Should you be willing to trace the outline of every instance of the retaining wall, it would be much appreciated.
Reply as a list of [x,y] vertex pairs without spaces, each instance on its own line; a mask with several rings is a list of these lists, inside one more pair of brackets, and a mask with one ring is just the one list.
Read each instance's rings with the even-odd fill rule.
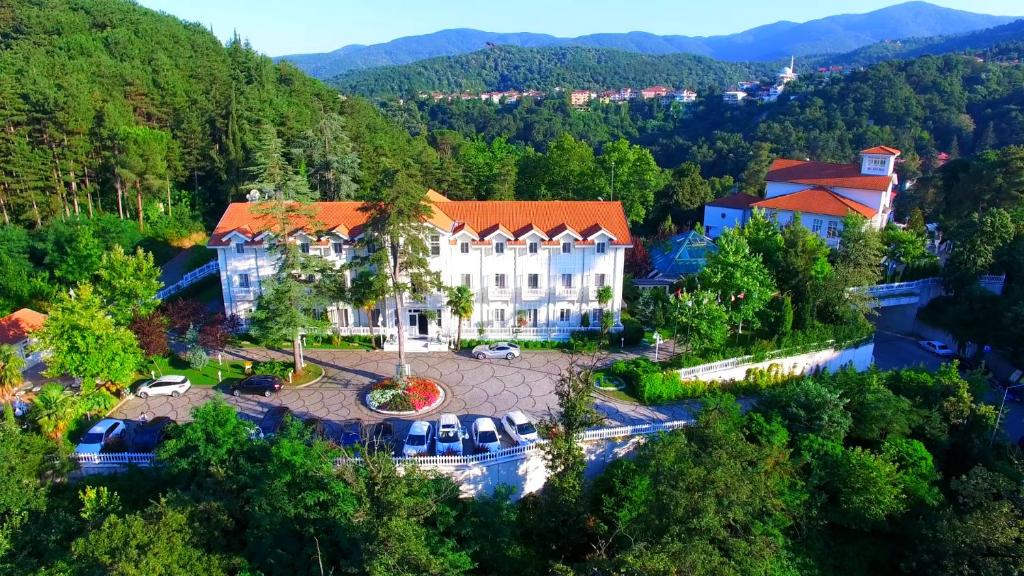
[[790,375],[807,374],[827,369],[832,373],[850,364],[858,371],[867,370],[873,363],[874,342],[869,342],[859,346],[839,349],[833,348],[757,362],[744,363],[719,368],[709,364],[708,371],[694,370],[699,367],[688,368],[680,370],[680,375],[684,380],[717,381],[743,380],[750,369],[767,369],[776,364],[781,374]]

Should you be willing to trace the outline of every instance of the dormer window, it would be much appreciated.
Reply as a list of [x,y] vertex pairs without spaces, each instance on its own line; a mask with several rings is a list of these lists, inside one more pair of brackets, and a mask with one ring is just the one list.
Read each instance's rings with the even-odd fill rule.
[[233,246],[235,246],[235,250],[236,254],[244,254],[245,250],[244,249],[244,244],[242,243],[237,243]]
[[430,235],[430,252],[431,256],[440,256],[440,235]]
[[337,255],[341,255],[343,252],[343,243],[341,242],[333,242],[332,245],[332,249],[334,254]]
[[494,244],[494,248],[495,254],[503,254],[505,251],[505,243],[503,242],[497,242]]
[[468,254],[470,251],[470,243],[468,242],[461,242],[460,245],[460,253],[464,254]]
[[561,247],[561,253],[564,254],[571,254],[572,252],[572,242],[565,241],[567,242],[562,242]]
[[528,245],[528,253],[531,254],[537,254],[539,249],[539,243],[537,242],[529,242]]
[[883,158],[872,158],[870,157],[866,159],[867,161],[867,166],[872,169],[884,170],[887,166],[887,160]]
[[305,254],[309,254],[310,252],[310,244],[306,242],[299,244],[300,249],[301,253]]
[[606,253],[606,249],[607,245],[606,242],[602,241],[598,241],[595,246],[596,246],[596,253],[601,254],[602,254]]

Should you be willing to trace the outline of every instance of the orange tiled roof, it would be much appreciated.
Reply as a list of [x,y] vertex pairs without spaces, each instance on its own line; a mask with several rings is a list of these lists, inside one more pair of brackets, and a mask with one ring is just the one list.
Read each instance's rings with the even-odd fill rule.
[[860,154],[884,155],[888,155],[897,156],[901,154],[900,150],[891,147],[885,146],[876,146],[861,151]]
[[737,192],[714,200],[705,204],[708,206],[728,208],[741,209],[746,208],[752,204],[762,199],[760,197],[747,194],[741,192]]
[[842,217],[846,216],[850,212],[855,212],[867,218],[875,216],[877,212],[869,207],[841,196],[823,188],[812,188],[793,193],[768,199],[753,203],[752,207]]
[[838,164],[821,162],[784,159],[776,159],[771,165],[765,179],[770,182],[790,182],[815,186],[852,188],[865,190],[884,191],[888,189],[893,180],[893,176],[873,175],[862,175],[858,164]]
[[[446,232],[469,231],[491,231],[498,228],[523,234],[537,228],[550,238],[567,228],[577,231],[602,227],[616,238],[614,245],[632,245],[632,240],[621,203],[600,201],[452,201],[433,191],[429,191],[426,196],[432,205],[432,214],[428,221]],[[358,209],[363,205],[358,202],[317,202],[311,204],[313,217],[296,217],[292,230],[320,231],[345,230],[353,238],[361,235],[368,215]],[[262,233],[273,229],[275,224],[272,216],[253,212],[254,203],[230,203],[211,235],[208,245],[212,247],[225,246],[229,243],[224,237],[233,232],[239,232],[250,240]]]
[[5,317],[0,318],[0,344],[15,344],[26,339],[29,333],[40,328],[48,317],[46,315],[27,308],[22,308]]

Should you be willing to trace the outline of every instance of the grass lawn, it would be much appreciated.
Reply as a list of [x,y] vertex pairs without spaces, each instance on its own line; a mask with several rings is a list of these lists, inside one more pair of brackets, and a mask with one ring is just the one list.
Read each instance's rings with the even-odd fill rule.
[[[174,374],[187,376],[194,386],[214,386],[218,384],[218,370],[224,384],[230,385],[245,377],[243,361],[231,360],[219,365],[214,357],[202,370],[193,370],[186,361],[172,355],[171,357],[156,357],[147,362],[147,367],[155,373],[157,377],[163,375]],[[323,368],[313,363],[308,363],[302,377],[293,382],[291,386],[300,386],[323,376]]]

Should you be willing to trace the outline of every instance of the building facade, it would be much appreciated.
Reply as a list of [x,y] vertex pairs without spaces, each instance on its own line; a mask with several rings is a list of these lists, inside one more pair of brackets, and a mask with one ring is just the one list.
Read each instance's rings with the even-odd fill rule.
[[[597,201],[451,201],[432,190],[427,196],[433,215],[424,223],[430,250],[430,264],[447,287],[468,286],[474,293],[473,317],[463,319],[463,337],[543,339],[564,339],[584,325],[599,326],[600,308],[596,294],[603,285],[612,288],[612,299],[608,307],[619,325],[625,253],[633,244],[621,203]],[[264,282],[276,273],[277,266],[271,246],[270,220],[254,209],[255,203],[231,203],[215,229],[208,246],[217,251],[225,310],[244,319],[256,305]],[[299,222],[284,241],[297,243],[303,253],[318,256],[340,267],[358,257],[366,218],[358,202],[315,202],[312,220]],[[323,310],[336,333],[369,335],[371,324],[377,333],[394,334],[397,318],[393,301],[382,302],[369,313],[339,301]],[[437,293],[406,305],[408,336],[438,340],[454,336],[458,321],[445,306],[447,294]]]
[[800,223],[820,236],[831,246],[837,245],[844,218],[851,213],[860,214],[874,230],[883,228],[890,222],[898,181],[894,166],[901,151],[889,147],[877,146],[860,152],[860,164],[841,164],[784,159],[774,160],[767,173],[764,199],[743,194],[735,194],[705,204],[704,223],[706,235],[716,239],[724,229],[745,224],[754,208],[762,210],[781,225],[793,222],[799,214]]
[[22,308],[0,319],[0,344],[11,345],[24,361],[24,371],[44,360],[44,352],[32,349],[33,340],[31,333],[41,328],[47,319],[47,315],[27,308]]

